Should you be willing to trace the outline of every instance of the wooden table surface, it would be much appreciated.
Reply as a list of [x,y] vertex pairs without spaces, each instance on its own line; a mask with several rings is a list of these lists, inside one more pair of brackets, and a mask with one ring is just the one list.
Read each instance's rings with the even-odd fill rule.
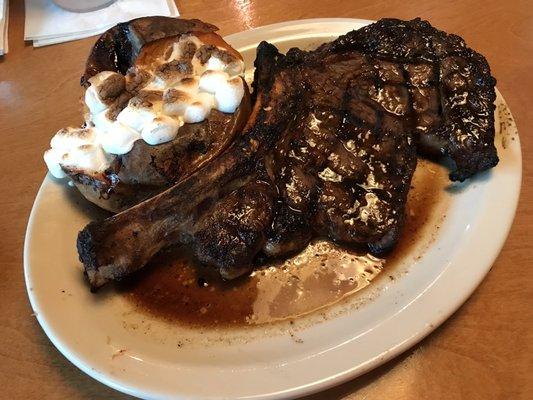
[[[472,296],[452,317],[421,343],[394,360],[366,375],[334,389],[315,395],[313,399],[509,399],[533,399],[533,312],[533,239],[533,156],[528,152],[533,150],[533,11],[530,0],[443,1],[367,0],[350,1],[326,0],[311,2],[303,0],[183,0],[177,2],[182,17],[195,17],[216,24],[224,35],[263,25],[287,20],[320,17],[352,17],[370,19],[385,17],[413,18],[421,15],[443,30],[459,34],[472,47],[486,56],[498,81],[498,86],[514,113],[521,137],[524,163],[522,193],[517,215],[507,242],[489,274]],[[22,251],[26,224],[35,195],[46,172],[42,157],[52,134],[62,127],[78,123],[80,119],[78,99],[81,93],[78,83],[86,56],[95,38],[37,49],[23,41],[24,5],[22,0],[11,0],[9,29],[10,53],[0,61],[0,183],[0,254],[0,399],[122,399],[128,397],[104,386],[78,370],[54,348],[33,316],[24,285]]]

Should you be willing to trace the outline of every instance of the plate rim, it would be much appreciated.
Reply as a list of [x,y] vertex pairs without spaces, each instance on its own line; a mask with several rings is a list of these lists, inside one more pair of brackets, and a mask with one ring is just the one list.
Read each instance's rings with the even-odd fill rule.
[[[512,194],[505,215],[501,217],[504,222],[493,236],[493,240],[497,245],[489,247],[484,256],[484,268],[477,268],[477,273],[462,290],[461,295],[454,297],[454,301],[450,302],[448,297],[446,310],[442,312],[424,329],[416,332],[374,358],[333,375],[311,383],[279,392],[263,393],[246,398],[269,399],[308,395],[337,385],[359,376],[397,356],[420,341],[434,330],[453,314],[471,295],[485,277],[504,246],[515,217],[521,190],[522,174],[522,163],[520,139],[517,133],[516,145],[519,149],[517,161],[516,189]],[[24,242],[24,274],[27,292],[32,309],[37,313],[36,317],[45,333],[57,349],[71,362],[88,375],[110,387],[133,396],[155,398],[166,397],[163,393],[156,393],[129,386],[119,380],[88,365],[76,354],[69,350],[68,345],[58,340],[48,323],[38,311],[39,307],[36,299],[32,293],[32,282],[29,262],[30,246],[33,224],[39,201],[42,196],[48,179],[45,177],[34,200],[27,225]],[[313,19],[295,20],[266,25],[225,36],[224,39],[230,42],[246,34],[259,33],[280,28],[307,24],[316,25],[325,24],[362,23],[367,24],[375,21],[349,18],[319,18]],[[398,318],[417,301],[427,294],[429,288],[435,289],[436,280],[426,290],[399,312],[384,321],[383,325]],[[506,104],[505,100],[500,93],[501,101]]]

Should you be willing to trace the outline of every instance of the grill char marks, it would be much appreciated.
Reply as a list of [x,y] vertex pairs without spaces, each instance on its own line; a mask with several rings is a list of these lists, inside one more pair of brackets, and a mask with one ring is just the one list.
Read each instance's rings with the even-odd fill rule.
[[[278,202],[283,205],[270,231],[268,240],[263,251],[268,255],[282,256],[301,249],[312,236],[325,236],[348,245],[367,246],[375,253],[387,252],[395,243],[402,224],[406,195],[416,163],[415,148],[410,144],[413,127],[410,100],[400,75],[396,80],[378,72],[391,66],[356,52],[333,54],[323,58],[320,54],[291,50],[287,57],[295,65],[291,69],[291,75],[296,77],[306,89],[294,126],[277,144],[272,153],[273,160],[272,167],[274,180],[279,192]],[[386,237],[391,230],[395,233]]]
[[499,162],[494,144],[494,120],[495,80],[491,75],[489,65],[483,56],[467,47],[463,39],[455,35],[446,33],[433,28],[428,22],[417,19],[410,21],[403,21],[395,19],[383,19],[378,22],[347,34],[330,43],[322,45],[318,51],[326,54],[358,51],[373,57],[400,63],[408,78],[407,86],[412,96],[417,117],[418,145],[419,152],[423,155],[441,154],[450,157],[455,163],[456,167],[450,174],[450,179],[462,181],[476,173],[493,167]]

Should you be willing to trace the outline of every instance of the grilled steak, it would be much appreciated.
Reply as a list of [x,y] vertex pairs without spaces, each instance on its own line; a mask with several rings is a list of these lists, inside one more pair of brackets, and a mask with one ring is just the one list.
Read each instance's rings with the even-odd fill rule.
[[[496,163],[497,158],[493,143],[494,131],[492,118],[494,91],[494,80],[483,57],[466,48],[459,38],[437,31],[423,21],[383,20],[360,31],[354,31],[312,52],[291,49],[285,57],[273,46],[264,42],[258,47],[254,85],[255,106],[243,134],[219,157],[199,171],[161,194],[107,220],[89,224],[78,236],[78,251],[93,289],[141,268],[159,250],[175,243],[188,243],[202,262],[218,268],[223,277],[230,279],[248,272],[256,262],[267,257],[280,257],[302,250],[313,236],[321,236],[348,245],[367,249],[375,254],[383,254],[394,246],[401,230],[410,181],[416,165],[416,149],[425,154],[437,152],[453,157],[457,166],[451,178],[461,180]],[[457,100],[458,93],[464,93],[464,102]]]
[[370,56],[391,61],[399,67],[392,67],[380,73],[394,80],[404,80],[411,96],[416,119],[416,131],[418,135],[418,149],[421,154],[431,156],[438,154],[448,156],[455,162],[456,168],[449,174],[452,180],[462,181],[480,171],[492,168],[499,162],[494,144],[494,120],[495,80],[491,75],[487,60],[480,54],[467,47],[463,39],[458,36],[437,30],[426,21],[419,20],[403,21],[395,19],[383,19],[378,22],[349,33],[330,43],[322,45],[317,51],[328,54],[359,51]]

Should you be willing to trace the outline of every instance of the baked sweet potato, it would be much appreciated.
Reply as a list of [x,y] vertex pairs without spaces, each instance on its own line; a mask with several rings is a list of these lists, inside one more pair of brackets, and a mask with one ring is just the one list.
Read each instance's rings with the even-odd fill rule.
[[[171,141],[153,146],[140,139],[135,141],[132,150],[123,155],[113,155],[109,168],[102,172],[90,172],[78,168],[62,167],[82,194],[88,200],[109,211],[118,212],[160,192],[177,181],[189,175],[219,155],[233,140],[247,121],[250,111],[250,95],[246,84],[243,79],[244,95],[238,108],[232,113],[224,113],[213,108],[204,121],[196,123],[186,123],[180,127],[177,136]],[[81,79],[81,84],[85,87],[90,87],[90,78],[104,71],[115,71],[125,76],[135,69],[151,69],[154,63],[160,61],[169,47],[183,36],[188,35],[196,37],[211,48],[223,49],[236,59],[242,61],[242,56],[215,33],[217,27],[197,20],[188,20],[163,17],[145,17],[117,25],[106,32],[97,40],[87,60],[85,72]]]

